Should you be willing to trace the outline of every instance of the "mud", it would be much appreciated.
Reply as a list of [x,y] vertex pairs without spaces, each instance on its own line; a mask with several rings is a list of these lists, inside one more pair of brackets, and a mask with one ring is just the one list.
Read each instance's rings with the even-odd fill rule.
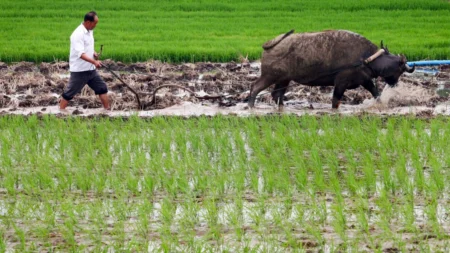
[[[272,87],[260,93],[255,109],[249,110],[244,100],[247,96],[251,86],[260,74],[260,63],[244,61],[240,63],[233,62],[225,63],[198,63],[172,64],[155,61],[129,64],[107,60],[102,62],[113,70],[131,87],[138,93],[144,109],[138,111],[135,95],[131,92],[105,68],[99,70],[100,75],[107,82],[112,108],[107,114],[111,116],[126,116],[134,113],[141,116],[170,115],[185,115],[183,116],[226,114],[248,115],[255,114],[268,114],[281,112],[299,114],[343,113],[348,114],[366,113],[385,114],[415,114],[419,116],[431,116],[439,114],[450,114],[447,107],[450,91],[450,68],[445,66],[435,69],[420,69],[412,74],[404,74],[396,87],[392,88],[379,79],[375,81],[382,94],[378,100],[372,98],[369,92],[362,88],[346,91],[340,110],[331,110],[331,99],[333,87],[309,87],[292,82],[286,94],[285,108],[279,108],[272,100],[270,94]],[[59,114],[58,100],[68,82],[70,74],[68,62],[59,62],[35,64],[30,62],[21,62],[10,65],[0,62],[0,114],[26,114],[41,113]],[[99,100],[91,89],[86,86],[69,104],[69,114],[85,116],[103,114]],[[197,97],[223,95],[222,99],[202,100],[179,88],[164,88],[158,91],[156,103],[152,105],[152,95],[155,89],[164,84],[172,84],[185,87],[196,93]]]

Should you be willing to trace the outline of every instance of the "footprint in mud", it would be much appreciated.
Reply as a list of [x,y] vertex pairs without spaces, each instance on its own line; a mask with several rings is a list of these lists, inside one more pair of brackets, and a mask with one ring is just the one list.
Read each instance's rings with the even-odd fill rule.
[[75,109],[72,113],[72,115],[80,115],[84,113],[80,110],[79,109]]

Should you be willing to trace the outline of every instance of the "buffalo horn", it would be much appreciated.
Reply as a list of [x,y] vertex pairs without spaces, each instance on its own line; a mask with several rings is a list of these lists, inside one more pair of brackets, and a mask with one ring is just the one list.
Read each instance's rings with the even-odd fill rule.
[[415,64],[413,64],[413,67],[409,67],[409,65],[407,64],[405,64],[406,72],[411,73],[413,73],[415,69]]
[[374,54],[368,58],[364,61],[366,64],[371,62],[377,58],[378,57],[386,51],[383,49],[378,50],[375,54]]

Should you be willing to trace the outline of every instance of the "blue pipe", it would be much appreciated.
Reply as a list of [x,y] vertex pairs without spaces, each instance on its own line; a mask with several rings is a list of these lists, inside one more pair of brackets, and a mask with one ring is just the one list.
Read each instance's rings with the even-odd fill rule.
[[429,66],[446,65],[450,65],[450,60],[430,60],[428,61],[423,61],[407,62],[408,66],[414,66],[412,65],[419,66]]
[[424,73],[430,74],[434,75],[440,72],[439,70],[434,69],[418,68],[420,69],[416,69],[415,72]]

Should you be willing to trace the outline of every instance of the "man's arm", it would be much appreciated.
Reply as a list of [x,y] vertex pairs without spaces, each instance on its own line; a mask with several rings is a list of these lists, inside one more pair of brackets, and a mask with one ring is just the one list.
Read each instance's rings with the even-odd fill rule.
[[98,68],[102,66],[101,61],[100,61],[93,59],[86,54],[87,53],[82,53],[80,57],[82,59],[94,65]]

